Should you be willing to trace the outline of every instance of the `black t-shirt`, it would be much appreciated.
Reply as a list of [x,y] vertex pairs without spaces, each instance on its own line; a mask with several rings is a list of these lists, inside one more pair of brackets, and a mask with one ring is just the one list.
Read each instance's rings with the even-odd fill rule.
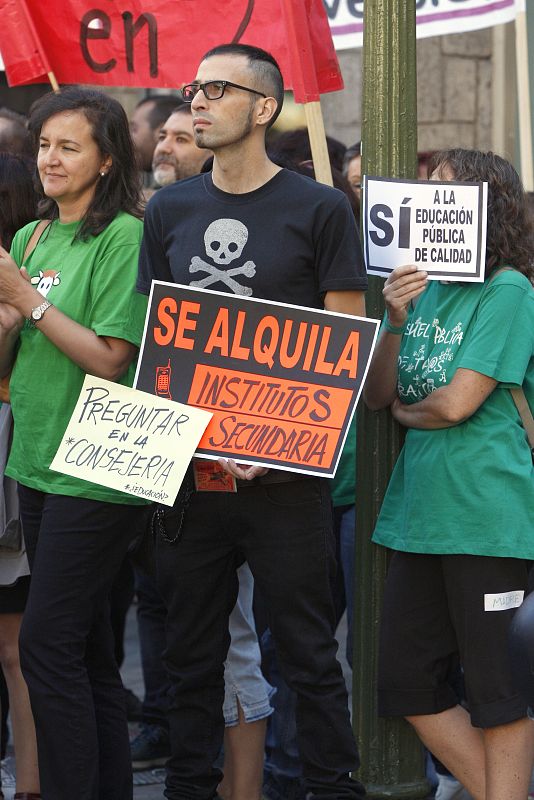
[[152,279],[194,286],[309,307],[322,308],[324,295],[329,291],[366,290],[367,282],[357,227],[349,204],[344,194],[302,175],[283,169],[259,189],[246,194],[229,194],[215,187],[210,173],[195,176],[165,187],[156,193],[147,205],[137,288],[148,295]]

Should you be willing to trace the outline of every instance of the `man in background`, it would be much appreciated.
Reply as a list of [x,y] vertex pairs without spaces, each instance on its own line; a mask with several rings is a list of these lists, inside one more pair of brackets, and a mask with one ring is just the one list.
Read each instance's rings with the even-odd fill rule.
[[22,115],[6,107],[0,107],[0,151],[29,157],[33,157],[33,153],[30,136],[27,129],[26,118]]
[[146,173],[150,173],[152,168],[152,160],[159,134],[161,128],[170,115],[181,102],[176,96],[157,94],[145,98],[137,104],[130,120],[130,131],[134,143],[139,169]]
[[152,169],[155,182],[160,188],[176,181],[200,173],[203,165],[210,156],[211,151],[197,147],[194,137],[191,110],[189,105],[184,104],[175,108],[160,130],[152,161]]

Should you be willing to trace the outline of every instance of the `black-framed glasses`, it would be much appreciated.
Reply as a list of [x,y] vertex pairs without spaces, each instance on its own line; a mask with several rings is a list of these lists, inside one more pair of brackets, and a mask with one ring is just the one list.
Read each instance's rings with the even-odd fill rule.
[[214,80],[203,83],[192,83],[184,85],[181,89],[182,98],[187,103],[191,103],[201,89],[208,100],[216,100],[222,98],[225,92],[226,87],[230,87],[242,90],[259,95],[265,98],[268,96],[263,93],[258,91],[226,80]]

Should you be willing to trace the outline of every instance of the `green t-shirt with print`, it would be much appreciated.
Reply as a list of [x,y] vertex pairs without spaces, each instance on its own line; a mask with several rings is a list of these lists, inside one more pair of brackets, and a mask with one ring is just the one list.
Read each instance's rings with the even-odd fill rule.
[[534,559],[534,470],[526,434],[509,390],[511,386],[522,385],[530,406],[534,410],[534,290],[525,276],[509,269],[482,284],[444,284],[432,281],[412,313],[402,341],[399,358],[398,393],[404,403],[415,403],[449,382],[458,367],[473,370],[499,381],[496,388],[469,419],[456,426],[434,430],[408,429],[404,446],[393,472],[373,537],[374,542],[401,551],[436,554],[469,554]]
[[[34,286],[61,311],[98,335],[124,339],[138,346],[142,337],[147,299],[135,290],[138,256],[142,234],[142,222],[121,211],[102,233],[85,241],[74,239],[79,222],[62,224],[56,219],[45,232],[25,264]],[[13,442],[6,473],[24,485],[41,491],[125,504],[144,504],[142,499],[50,470],[49,466],[57,450],[79,396],[86,373],[65,355],[36,327],[26,322],[21,332],[19,347],[10,382],[10,397],[15,424]],[[33,222],[21,229],[13,240],[11,254],[19,267],[29,240],[37,223]],[[118,383],[132,386],[135,368],[133,363]]]

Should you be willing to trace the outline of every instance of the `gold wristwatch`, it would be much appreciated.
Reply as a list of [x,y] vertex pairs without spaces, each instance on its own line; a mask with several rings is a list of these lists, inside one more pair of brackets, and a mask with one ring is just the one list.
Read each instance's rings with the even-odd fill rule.
[[41,320],[44,315],[46,311],[52,304],[48,300],[44,300],[39,306],[32,308],[29,319],[30,324],[35,325],[35,323]]

